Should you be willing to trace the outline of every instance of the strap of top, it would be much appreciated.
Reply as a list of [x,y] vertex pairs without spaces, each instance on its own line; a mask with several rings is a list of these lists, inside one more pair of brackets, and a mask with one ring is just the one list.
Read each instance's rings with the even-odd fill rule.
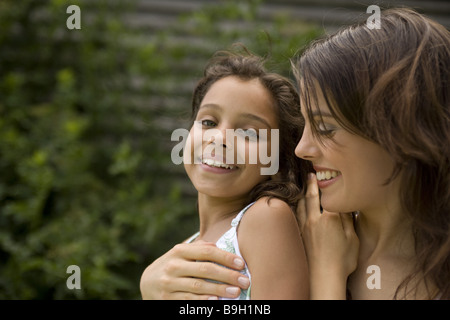
[[[242,218],[245,213],[255,202],[252,202],[239,212],[237,216],[232,220],[231,225],[233,227],[237,227],[239,224]],[[196,233],[186,240],[185,243],[190,243],[194,241],[199,235],[199,232],[196,232]]]
[[237,227],[246,211],[256,202],[252,202],[239,212],[239,214],[232,220],[231,225],[233,227]]
[[199,231],[197,232],[185,241],[185,243],[189,243],[193,242],[199,235],[200,233]]

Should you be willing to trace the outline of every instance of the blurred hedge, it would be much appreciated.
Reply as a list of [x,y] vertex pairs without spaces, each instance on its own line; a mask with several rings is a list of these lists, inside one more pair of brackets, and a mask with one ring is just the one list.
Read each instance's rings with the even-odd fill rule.
[[[270,68],[289,76],[289,59],[308,41],[320,35],[317,28],[291,20],[288,15],[279,15],[269,23],[262,21],[258,15],[259,1],[228,1],[179,17],[176,24],[163,30],[154,30],[130,23],[135,9],[133,1],[1,0],[0,9],[0,299],[140,299],[139,282],[141,273],[150,262],[194,232],[198,226],[195,204],[195,194],[181,166],[173,165],[170,159],[171,148],[178,142],[170,142],[170,134],[175,128],[187,126],[192,90],[207,60],[215,50],[229,48],[232,43],[240,41],[259,54],[271,54]],[[67,8],[71,3],[81,7],[81,30],[68,30],[66,26]],[[81,290],[70,290],[66,287],[67,267],[74,264],[81,268]]]

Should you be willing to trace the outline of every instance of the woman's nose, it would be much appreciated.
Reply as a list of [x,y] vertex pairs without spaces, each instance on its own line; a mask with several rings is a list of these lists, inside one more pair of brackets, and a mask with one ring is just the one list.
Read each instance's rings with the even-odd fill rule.
[[308,125],[307,125],[304,130],[301,138],[295,149],[295,153],[297,157],[302,158],[302,159],[311,161],[319,156],[320,152],[316,139],[314,138],[310,129]]

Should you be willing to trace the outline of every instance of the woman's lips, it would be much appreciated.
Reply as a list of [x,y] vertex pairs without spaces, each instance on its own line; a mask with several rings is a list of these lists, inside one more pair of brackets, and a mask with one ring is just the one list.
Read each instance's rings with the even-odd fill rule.
[[317,166],[313,166],[316,171],[316,175],[318,183],[319,188],[323,189],[331,185],[337,181],[341,176],[342,175],[340,171],[329,168]]

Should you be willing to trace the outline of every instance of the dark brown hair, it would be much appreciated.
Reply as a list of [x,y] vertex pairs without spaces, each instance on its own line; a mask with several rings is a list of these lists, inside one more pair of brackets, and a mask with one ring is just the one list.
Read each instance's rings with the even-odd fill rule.
[[[365,21],[346,28],[311,45],[300,58],[296,67],[296,78],[301,85],[300,93],[309,117],[312,120],[311,100],[317,100],[316,86],[321,90],[334,117],[347,130],[375,142],[390,153],[396,164],[393,174],[387,183],[398,176],[401,180],[401,202],[403,210],[411,217],[415,242],[416,262],[415,271],[405,279],[397,289],[395,299],[402,289],[405,295],[416,292],[416,285],[409,285],[423,280],[426,284],[430,282],[439,289],[439,297],[450,300],[450,32],[441,25],[410,9],[403,8],[381,11],[381,29],[368,30]],[[315,122],[311,121],[314,134],[320,139]],[[436,293],[429,292],[431,298]]]
[[229,76],[233,76],[245,81],[254,79],[258,79],[271,95],[275,104],[279,127],[279,171],[276,179],[263,181],[253,188],[248,199],[249,203],[265,196],[278,198],[285,201],[295,210],[297,202],[303,191],[306,179],[307,169],[311,167],[309,163],[296,157],[293,150],[300,139],[304,124],[300,113],[298,93],[293,83],[288,79],[278,74],[267,72],[264,66],[265,61],[262,57],[252,54],[244,46],[244,52],[224,51],[217,52],[209,62],[205,69],[203,78],[198,83],[194,90],[192,101],[192,121],[196,118],[201,102],[210,88],[216,81]]

